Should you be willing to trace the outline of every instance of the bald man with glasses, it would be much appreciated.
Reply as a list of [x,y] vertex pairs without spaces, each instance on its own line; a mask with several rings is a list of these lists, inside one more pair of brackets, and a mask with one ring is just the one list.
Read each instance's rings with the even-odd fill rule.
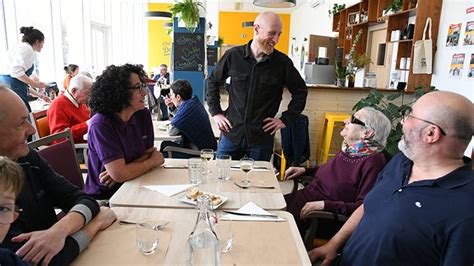
[[309,256],[313,262],[319,259],[323,260],[322,265],[328,265],[336,259],[338,250],[345,244],[338,265],[474,265],[474,176],[472,168],[472,160],[463,154],[473,135],[474,108],[470,100],[456,93],[436,91],[425,95],[418,100],[413,107],[412,112],[407,114],[402,121],[403,135],[399,143],[400,153],[393,158],[379,175],[374,188],[367,195],[363,203],[353,214],[337,234],[325,245],[310,251]]

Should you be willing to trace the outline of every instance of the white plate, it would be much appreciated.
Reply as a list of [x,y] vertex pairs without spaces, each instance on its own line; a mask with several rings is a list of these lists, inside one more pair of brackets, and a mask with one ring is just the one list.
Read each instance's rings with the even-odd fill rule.
[[[197,200],[195,201],[192,200],[187,198],[185,194],[183,197],[179,199],[181,201],[188,204],[195,205],[197,204]],[[217,195],[215,195],[220,197],[222,201],[218,205],[214,206],[213,205],[213,209],[217,209],[219,207],[228,200],[228,198],[223,196]],[[208,192],[203,192],[205,194],[214,195],[216,194],[206,193]]]

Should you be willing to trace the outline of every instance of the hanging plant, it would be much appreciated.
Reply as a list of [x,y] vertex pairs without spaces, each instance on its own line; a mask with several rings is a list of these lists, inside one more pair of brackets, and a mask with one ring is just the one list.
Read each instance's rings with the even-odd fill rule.
[[198,26],[200,17],[199,14],[199,6],[205,11],[205,9],[202,3],[195,0],[183,0],[182,2],[178,2],[173,5],[170,9],[173,16],[173,18],[177,17],[179,21],[183,21],[187,30],[191,32],[194,32]]

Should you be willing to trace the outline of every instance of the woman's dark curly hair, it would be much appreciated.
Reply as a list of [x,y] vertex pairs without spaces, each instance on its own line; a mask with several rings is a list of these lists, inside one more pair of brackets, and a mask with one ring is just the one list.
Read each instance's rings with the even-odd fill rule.
[[117,113],[129,106],[133,91],[130,90],[131,85],[130,80],[131,74],[134,73],[138,75],[141,82],[145,82],[144,78],[145,74],[144,70],[139,65],[125,64],[126,65],[118,66],[112,65],[108,66],[92,85],[90,93],[90,98],[88,103],[91,109],[92,113],[100,113],[108,115]]

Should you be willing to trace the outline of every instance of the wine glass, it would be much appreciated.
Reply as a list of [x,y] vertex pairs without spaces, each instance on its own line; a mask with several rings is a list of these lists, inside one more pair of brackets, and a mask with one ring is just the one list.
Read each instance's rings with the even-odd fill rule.
[[210,149],[202,149],[200,155],[201,159],[206,162],[205,163],[206,170],[205,170],[207,174],[210,174],[211,172],[208,167],[208,162],[214,158],[214,150]]
[[240,161],[240,168],[246,175],[246,179],[241,181],[240,184],[243,186],[250,186],[249,175],[250,171],[252,171],[254,167],[254,160],[251,158],[242,158]]

